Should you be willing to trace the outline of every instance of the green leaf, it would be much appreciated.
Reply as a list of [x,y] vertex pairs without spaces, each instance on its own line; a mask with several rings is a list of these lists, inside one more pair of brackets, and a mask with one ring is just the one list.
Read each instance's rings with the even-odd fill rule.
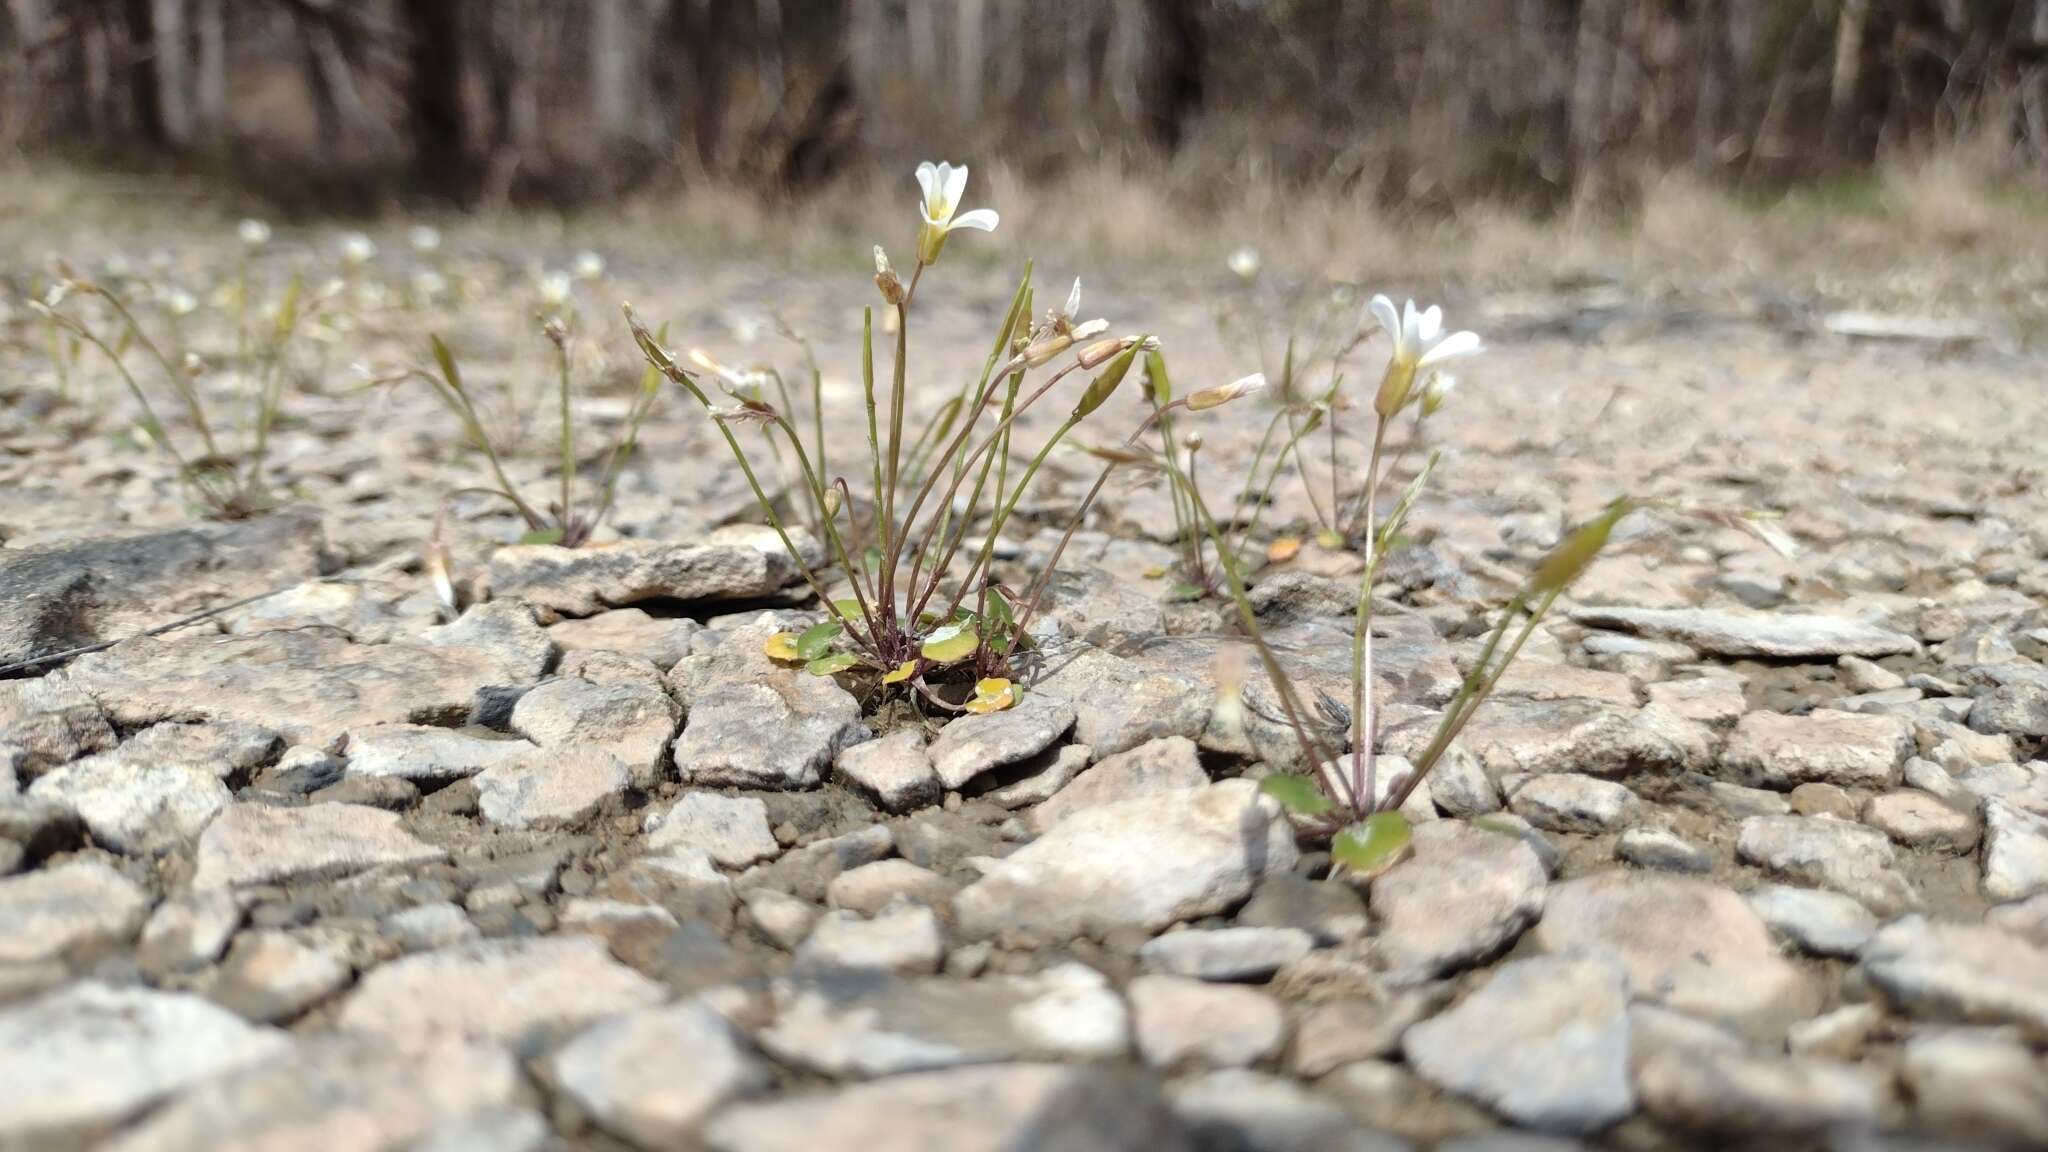
[[1361,879],[1373,879],[1406,858],[1412,847],[1413,831],[1408,819],[1398,811],[1385,811],[1374,814],[1361,823],[1348,827],[1335,837],[1332,844],[1332,858]]
[[1073,411],[1072,417],[1077,420],[1087,417],[1108,400],[1128,373],[1129,369],[1144,341],[1139,339],[1117,355],[1089,386]]
[[1152,389],[1152,397],[1156,406],[1163,407],[1172,402],[1173,394],[1171,382],[1163,355],[1159,350],[1152,350],[1146,354],[1145,368],[1148,381]]
[[990,588],[987,600],[984,635],[993,641],[1006,636],[1014,629],[1014,619],[1010,605],[1004,594],[998,589]]
[[861,602],[857,599],[850,598],[831,601],[831,607],[835,614],[843,621],[849,623],[856,623],[861,621],[864,615]]
[[1265,776],[1260,782],[1260,791],[1276,800],[1289,812],[1305,816],[1319,815],[1330,810],[1334,805],[1313,780],[1305,776],[1281,773]]
[[854,654],[846,652],[839,652],[811,660],[806,666],[806,671],[812,675],[821,677],[830,676],[856,666],[860,659]]
[[796,647],[799,658],[808,661],[816,660],[829,652],[831,642],[843,632],[843,626],[836,620],[827,620],[807,629],[798,636]]
[[925,658],[939,664],[951,664],[972,655],[980,646],[980,636],[971,628],[971,621],[947,625],[932,632],[924,640],[920,647],[920,653]]
[[555,545],[560,543],[564,535],[564,530],[560,527],[530,531],[521,535],[518,540],[518,544],[529,545]]
[[1199,601],[1204,596],[1204,590],[1200,587],[1191,583],[1181,582],[1172,586],[1168,591],[1167,602],[1178,603],[1188,603]]
[[433,354],[443,377],[451,388],[459,394],[463,391],[459,370],[452,352],[444,341],[437,335],[429,335]]

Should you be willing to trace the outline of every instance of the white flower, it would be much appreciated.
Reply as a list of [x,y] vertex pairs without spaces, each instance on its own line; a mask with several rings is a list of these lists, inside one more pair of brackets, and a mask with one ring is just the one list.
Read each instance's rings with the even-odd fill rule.
[[409,230],[408,239],[410,246],[417,252],[424,254],[436,252],[441,246],[442,238],[437,229],[427,225],[416,225]]
[[604,259],[595,251],[585,250],[577,254],[573,263],[573,271],[576,278],[584,280],[597,280],[605,274],[606,266]]
[[1082,284],[1080,279],[1077,275],[1060,315],[1068,321],[1072,321],[1080,309],[1082,297]]
[[1411,298],[1398,313],[1389,297],[1374,295],[1369,310],[1394,343],[1388,366],[1374,405],[1381,416],[1390,417],[1412,398],[1414,381],[1418,373],[1444,363],[1483,352],[1481,338],[1472,331],[1443,332],[1441,309],[1435,305],[1419,312]]
[[267,223],[258,219],[248,218],[240,221],[237,231],[241,242],[246,246],[252,248],[260,247],[268,243],[272,237],[272,229]]
[[415,273],[412,282],[415,296],[424,301],[431,301],[446,292],[448,284],[443,275],[431,269],[426,269]]
[[965,165],[957,167],[944,163],[923,162],[917,167],[916,176],[922,192],[920,211],[923,223],[918,235],[919,263],[930,264],[936,261],[948,235],[953,230],[963,228],[992,232],[1000,222],[998,213],[990,209],[978,209],[956,216],[969,176],[969,170]]
[[1456,386],[1457,379],[1454,375],[1444,372],[1434,372],[1424,387],[1422,401],[1424,415],[1433,415],[1440,409]]
[[895,274],[893,267],[882,245],[876,244],[873,248],[875,271],[876,276],[891,276]]
[[199,302],[193,294],[182,289],[173,289],[167,293],[164,299],[164,307],[169,314],[176,317],[183,317],[192,314],[198,307]]
[[572,279],[566,273],[554,272],[543,275],[539,282],[539,292],[542,302],[549,307],[559,307],[568,301],[573,289]]
[[1230,253],[1226,262],[1231,272],[1244,279],[1249,280],[1257,276],[1262,266],[1262,256],[1255,247],[1243,246]]
[[360,232],[351,232],[343,235],[340,240],[339,245],[344,262],[351,266],[359,266],[366,263],[377,255],[377,246],[368,236]]

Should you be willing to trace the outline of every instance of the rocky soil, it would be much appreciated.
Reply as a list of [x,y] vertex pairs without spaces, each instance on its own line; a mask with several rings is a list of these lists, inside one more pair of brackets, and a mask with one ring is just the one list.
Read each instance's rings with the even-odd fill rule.
[[[1569,523],[1621,492],[1778,512],[1801,552],[1782,558],[1736,530],[1672,512],[1634,517],[1408,809],[1421,822],[1414,855],[1367,886],[1338,881],[1253,784],[1293,752],[1253,683],[1223,692],[1243,664],[1218,605],[1172,596],[1172,514],[1161,490],[1122,483],[1067,555],[1039,666],[1018,709],[942,722],[768,661],[766,636],[819,618],[699,413],[674,395],[657,412],[601,547],[512,546],[520,528],[487,498],[453,497],[446,525],[467,610],[445,619],[419,557],[445,493],[480,482],[476,461],[423,386],[359,390],[348,366],[423,358],[426,328],[448,331],[478,387],[536,393],[549,372],[521,262],[452,245],[433,258],[451,298],[420,304],[414,256],[359,270],[295,375],[273,467],[281,508],[236,524],[195,517],[101,364],[84,360],[61,398],[31,317],[16,307],[0,364],[0,664],[121,637],[262,591],[288,590],[195,624],[0,679],[0,1148],[158,1150],[1260,1150],[2044,1147],[2048,1133],[2048,362],[1981,342],[1853,339],[1826,331],[1823,303],[1749,291],[1671,298],[1611,284],[1463,294],[1451,314],[1492,346],[1424,435],[1446,455],[1382,586],[1379,699],[1388,753],[1416,752],[1514,582]],[[590,470],[635,374],[612,311],[621,297],[730,360],[795,358],[757,323],[772,306],[817,341],[834,426],[852,428],[860,270],[811,278],[611,251],[612,272],[576,285]],[[1303,683],[1340,692],[1355,556],[1309,546],[1259,575],[1259,611]],[[1163,337],[1184,388],[1225,381],[1259,365],[1210,326],[1215,280],[1137,278],[1090,290],[1090,310]],[[924,411],[978,366],[1009,287],[961,262],[936,269],[917,363]],[[1056,455],[1005,563],[1033,571],[1097,464]],[[1211,495],[1235,486],[1266,413],[1240,404],[1202,425]],[[172,248],[135,276],[203,289],[229,275],[217,247]],[[538,435],[509,464],[545,492],[551,445]],[[1305,487],[1287,478],[1267,525],[1307,522]],[[258,269],[317,259],[325,240],[285,238]],[[1143,411],[1120,395],[1104,443]],[[227,338],[192,327],[203,356]]]

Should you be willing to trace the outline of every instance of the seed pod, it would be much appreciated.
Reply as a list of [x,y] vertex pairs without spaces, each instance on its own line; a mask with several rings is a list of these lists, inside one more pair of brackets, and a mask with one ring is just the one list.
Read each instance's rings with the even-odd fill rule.
[[1090,384],[1073,411],[1073,418],[1077,420],[1087,417],[1109,399],[1127,374],[1141,344],[1133,343],[1111,361],[1106,369]]
[[1606,545],[1616,524],[1638,506],[1634,501],[1625,497],[1614,500],[1603,513],[1572,532],[1541,561],[1531,578],[1530,590],[1541,593],[1561,591],[1577,579]]

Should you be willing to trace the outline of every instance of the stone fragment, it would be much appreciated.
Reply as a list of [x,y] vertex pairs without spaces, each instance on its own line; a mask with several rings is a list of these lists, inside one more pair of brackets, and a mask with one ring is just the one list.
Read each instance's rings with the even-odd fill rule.
[[1861,954],[1861,969],[1875,987],[1904,1013],[1938,1022],[2017,1025],[2034,1043],[2048,1042],[2048,951],[1994,926],[1939,923],[1916,916],[1903,917],[1879,929]]
[[73,859],[62,864],[0,879],[0,972],[8,965],[38,963],[91,953],[108,945],[126,943],[142,924],[152,902],[145,892],[107,864],[95,859]]
[[709,792],[693,791],[684,793],[666,812],[648,821],[644,829],[646,849],[659,852],[681,847],[703,850],[721,867],[737,869],[774,857],[782,850],[770,830],[766,805],[758,798],[724,796]]
[[957,791],[976,777],[995,768],[1026,760],[1045,750],[1074,726],[1074,711],[1060,700],[1029,692],[1016,706],[999,712],[956,717],[943,728],[925,751],[943,787]]
[[615,652],[647,660],[664,673],[683,658],[691,654],[693,639],[703,627],[689,618],[655,617],[638,608],[622,608],[604,612],[584,619],[564,619],[547,627],[548,636],[562,652],[597,651]]
[[515,759],[532,749],[526,741],[487,738],[454,729],[407,724],[350,729],[344,750],[350,775],[396,777],[427,785],[439,785],[470,777],[500,762]]
[[1874,829],[1830,817],[1750,816],[1737,829],[1737,857],[1793,882],[1830,888],[1856,898],[1880,916],[1890,916],[1919,906],[1919,896],[1908,879],[1894,869],[1895,857],[1888,837]]
[[1160,792],[1204,786],[1210,779],[1201,767],[1195,742],[1185,737],[1165,737],[1107,757],[1034,809],[1028,821],[1034,831],[1041,833],[1073,812],[1107,803]]
[[1667,1049],[1653,1054],[1636,1071],[1637,1092],[1645,1114],[1681,1129],[1728,1134],[1798,1134],[1875,1124],[1884,1111],[1888,1094],[1882,1079],[1863,1068],[1831,1061],[1703,1050],[1683,1053]]
[[1915,1116],[1924,1130],[1941,1133],[1969,1134],[2012,1147],[2048,1147],[2048,1064],[2007,1031],[1994,1029],[1959,1029],[1918,1034],[1907,1041],[1901,1068],[1902,1080],[1913,1097]]
[[937,972],[945,954],[944,939],[936,917],[930,907],[900,906],[869,920],[847,911],[830,911],[817,920],[809,936],[796,951],[797,972],[816,973],[840,970],[892,972],[901,975],[929,975]]
[[1616,843],[1616,857],[1639,867],[1662,871],[1684,873],[1704,873],[1712,870],[1712,854],[1705,849],[1672,832],[1660,829],[1637,827],[1624,831]]
[[1374,942],[1380,964],[1402,981],[1431,980],[1493,957],[1508,948],[1543,911],[1547,874],[1535,851],[1519,838],[1451,820],[1419,826],[1414,832],[1414,855],[1371,882],[1370,906],[1378,931]]
[[1139,960],[1150,971],[1211,981],[1260,981],[1305,956],[1314,948],[1314,938],[1302,929],[1239,926],[1227,928],[1173,932],[1154,938],[1139,949]]
[[665,1006],[641,1009],[600,1021],[551,1054],[544,1063],[546,1078],[603,1128],[646,1149],[667,1149],[688,1140],[704,1120],[729,1101],[761,1092],[771,1084],[767,1068],[739,1042],[726,1020],[700,999]]
[[1849,618],[1788,613],[1744,613],[1707,609],[1670,609],[1587,607],[1572,610],[1571,618],[1578,623],[1685,643],[1705,653],[1732,658],[1823,659],[1852,655],[1871,659],[1919,652],[1919,644],[1910,636]]
[[589,936],[570,936],[481,940],[396,959],[365,973],[342,1006],[335,1023],[344,1030],[375,1035],[399,1045],[458,1040],[493,1040],[518,1047],[598,1018],[658,1003],[666,997],[662,987],[611,959],[603,941]]
[[602,684],[576,678],[556,678],[523,693],[511,711],[510,728],[545,749],[558,750],[580,747],[600,748],[625,763],[634,787],[651,788],[661,779],[665,752],[678,727],[680,710],[661,688],[635,684]]
[[570,549],[551,545],[521,545],[497,549],[489,564],[492,596],[513,598],[569,616],[592,616],[606,609],[660,600],[688,602],[753,599],[774,595],[801,576],[793,558],[780,549],[765,550],[748,543],[720,543],[717,534],[705,544],[677,544],[643,540],[623,540],[596,547]]
[[1986,896],[1999,901],[2018,900],[2048,891],[2048,819],[1994,798],[1984,801],[1984,820],[1983,885]]
[[947,908],[959,886],[937,873],[902,859],[884,859],[852,869],[834,878],[827,887],[827,900],[831,907],[871,917],[898,900],[937,909]]
[[482,650],[497,660],[514,683],[531,683],[540,679],[554,661],[555,647],[547,632],[537,622],[530,608],[518,602],[501,600],[472,605],[453,623],[426,628],[419,635],[423,643],[435,646],[461,646]]
[[1820,710],[1804,716],[1790,716],[1772,712],[1749,712],[1737,723],[1722,753],[1722,761],[1743,784],[1785,790],[1811,781],[1870,788],[1890,788],[1898,785],[1901,767],[1914,748],[1911,724],[1899,717]]
[[1902,790],[1873,797],[1865,804],[1862,815],[1863,822],[1885,833],[1896,843],[1904,847],[1950,854],[1967,853],[1976,847],[1979,837],[1978,823],[1970,813],[1958,811],[1930,794],[1912,790]]
[[480,812],[493,825],[507,829],[568,828],[585,824],[608,804],[624,794],[635,778],[628,765],[602,746],[572,745],[566,747],[533,749],[521,757],[496,763],[474,777]]
[[422,842],[400,827],[400,815],[360,805],[328,803],[292,808],[244,802],[230,805],[208,825],[199,842],[193,888],[236,887],[332,879],[383,866],[410,866],[444,859],[446,851]]
[[1854,957],[1875,932],[1879,923],[1873,914],[1853,898],[1831,891],[1766,884],[1745,894],[1750,906],[1772,930],[1792,941],[1802,950],[1817,956]]
[[1277,1056],[1286,1039],[1286,1017],[1279,1003],[1264,993],[1248,988],[1220,986],[1175,975],[1143,975],[1132,980],[1128,990],[1137,1049],[1147,1064],[1163,1070],[1188,1066],[1243,1067]]
[[1637,796],[1622,784],[1574,774],[1550,773],[1526,778],[1513,790],[1508,807],[1536,827],[1547,831],[1593,835],[1621,829],[1633,820],[1641,805]]
[[777,789],[814,787],[839,751],[868,738],[858,701],[829,677],[811,676],[800,668],[778,665],[766,656],[763,645],[781,628],[775,617],[766,615],[732,631],[709,655],[693,655],[679,662],[671,672],[671,687],[687,712],[686,724],[671,748],[678,775],[687,785]]
[[1074,741],[1091,747],[1098,757],[1106,757],[1164,737],[1200,738],[1208,726],[1217,695],[1208,678],[1138,662],[1089,645],[1060,650],[1057,658],[1049,661],[1047,674],[1032,685],[1031,692],[1064,701],[1074,710]]
[[881,738],[840,749],[833,765],[834,778],[871,799],[886,812],[899,813],[939,802],[944,790],[926,754],[924,735],[915,728],[906,728]]
[[295,1017],[339,991],[354,973],[345,959],[276,930],[259,930],[238,934],[224,961],[204,987],[207,997],[245,1018],[264,1023],[279,1023]]

